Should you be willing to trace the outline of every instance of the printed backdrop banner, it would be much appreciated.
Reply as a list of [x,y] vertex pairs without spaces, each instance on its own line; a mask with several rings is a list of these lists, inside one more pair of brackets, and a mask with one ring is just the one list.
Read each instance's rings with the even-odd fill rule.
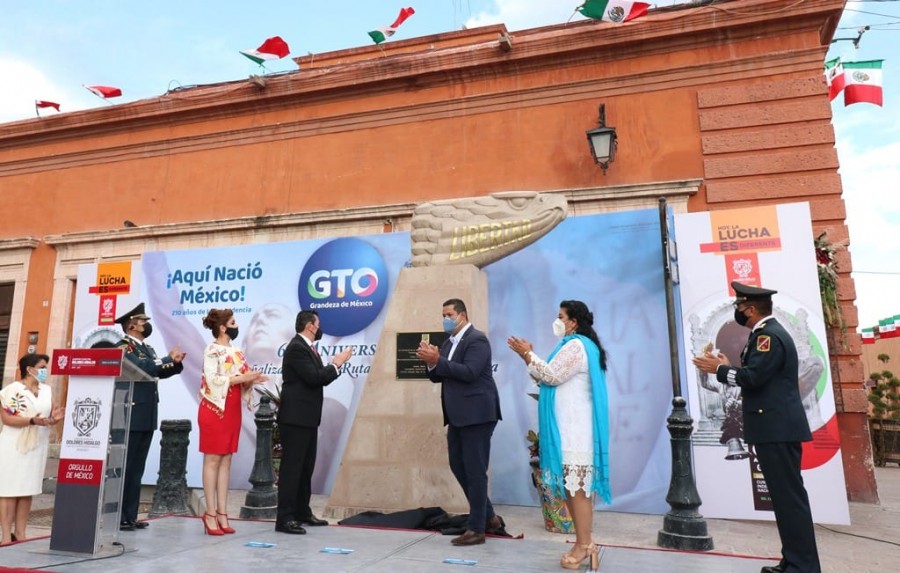
[[[779,291],[773,298],[775,317],[794,338],[800,361],[799,386],[814,441],[803,444],[803,478],[810,497],[814,520],[821,523],[850,524],[825,330],[821,302],[809,206],[805,203],[676,215],[684,341],[688,358],[714,348],[727,355],[731,364],[740,364],[740,355],[751,331],[734,323],[732,280]],[[685,382],[694,424],[693,449],[698,489],[703,503],[700,511],[708,518],[774,519],[765,483],[752,450],[743,440],[740,392],[689,365]]]
[[[269,387],[280,385],[282,352],[294,333],[295,315],[302,307],[319,311],[324,335],[320,348],[328,356],[351,344],[355,351],[342,376],[327,389],[313,486],[315,493],[329,493],[385,319],[383,312],[400,270],[411,258],[408,232],[381,235],[150,253],[131,265],[131,280],[102,279],[116,284],[115,294],[98,288],[98,264],[79,268],[73,345],[87,347],[101,339],[120,340],[122,333],[118,325],[108,325],[111,305],[121,314],[144,300],[155,330],[147,340],[161,356],[176,346],[187,353],[183,374],[160,381],[160,419],[190,419],[194,425],[189,444],[188,482],[193,488],[201,486],[201,462],[196,424],[203,349],[213,338],[200,322],[210,308],[233,307],[241,334],[234,342],[243,349],[252,367],[270,376]],[[485,268],[489,282],[490,337],[504,420],[498,426],[492,442],[492,499],[501,504],[537,505],[540,501],[531,482],[526,432],[537,427],[537,403],[527,393],[536,391],[520,358],[507,348],[505,339],[514,334],[530,340],[545,358],[556,344],[551,327],[561,299],[583,299],[594,313],[596,329],[609,354],[609,385],[613,510],[658,513],[669,509],[664,499],[668,485],[671,455],[665,421],[670,410],[671,384],[657,210],[650,210],[570,218],[532,245]],[[255,428],[251,411],[244,411],[240,447],[232,463],[232,487],[246,489],[255,451]],[[157,431],[143,483],[156,483],[160,435]],[[440,309],[434,309],[434,330],[441,330]],[[123,270],[114,268],[103,277],[119,276]]]

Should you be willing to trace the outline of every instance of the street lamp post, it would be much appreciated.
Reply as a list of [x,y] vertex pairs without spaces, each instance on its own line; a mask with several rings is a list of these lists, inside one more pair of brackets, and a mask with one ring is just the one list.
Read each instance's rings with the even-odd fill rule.
[[693,470],[691,443],[693,421],[686,408],[686,401],[682,396],[677,339],[674,286],[678,281],[676,247],[670,236],[666,201],[664,197],[659,199],[659,211],[663,261],[665,274],[665,287],[673,397],[671,414],[667,419],[672,451],[672,468],[669,488],[666,499],[671,508],[664,518],[663,528],[658,532],[657,544],[661,547],[682,550],[707,551],[713,549],[713,539],[708,534],[706,522],[697,510],[702,502],[697,491]]

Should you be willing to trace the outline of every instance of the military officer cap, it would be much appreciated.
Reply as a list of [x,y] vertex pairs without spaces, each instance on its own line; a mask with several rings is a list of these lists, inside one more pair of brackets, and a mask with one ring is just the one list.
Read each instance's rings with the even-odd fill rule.
[[128,321],[141,319],[146,320],[150,320],[149,316],[145,314],[145,305],[142,301],[133,309],[117,318],[116,318],[115,322],[124,326]]
[[748,285],[736,281],[732,281],[731,285],[736,295],[735,302],[738,303],[756,300],[769,300],[773,294],[777,294],[777,291]]

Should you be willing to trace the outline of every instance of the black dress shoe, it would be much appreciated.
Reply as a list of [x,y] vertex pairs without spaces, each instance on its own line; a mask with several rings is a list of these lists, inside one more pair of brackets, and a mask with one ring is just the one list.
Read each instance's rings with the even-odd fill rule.
[[283,523],[276,523],[275,528],[276,531],[291,534],[305,534],[306,531],[299,522],[295,521],[288,521]]
[[773,566],[765,566],[761,568],[761,573],[783,573],[785,569],[785,565],[783,561],[777,565]]
[[505,523],[502,517],[496,514],[488,520],[486,524],[486,533],[505,532]]
[[135,529],[145,529],[149,527],[149,523],[145,521],[138,521],[133,524]]
[[326,520],[317,518],[313,515],[309,516],[301,519],[300,522],[305,525],[314,526],[326,526],[330,524]]
[[124,520],[120,522],[119,531],[135,531],[136,527],[135,523],[128,520]]

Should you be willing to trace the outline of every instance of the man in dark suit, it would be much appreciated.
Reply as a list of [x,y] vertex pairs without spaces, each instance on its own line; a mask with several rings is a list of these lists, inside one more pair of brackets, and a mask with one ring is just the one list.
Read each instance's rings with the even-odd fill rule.
[[295,320],[296,334],[288,344],[283,357],[281,399],[277,419],[282,448],[282,458],[279,472],[278,501],[275,531],[293,534],[306,534],[303,525],[321,526],[328,525],[327,521],[315,517],[310,507],[311,482],[315,467],[318,431],[322,416],[324,387],[339,377],[341,367],[351,356],[352,348],[348,348],[333,357],[329,364],[325,366],[314,344],[322,335],[319,318],[315,311],[300,311]]
[[469,514],[466,532],[450,541],[453,545],[464,546],[485,543],[485,531],[502,529],[505,524],[495,512],[488,496],[488,469],[492,434],[501,416],[498,391],[492,375],[491,347],[486,335],[476,329],[468,322],[466,306],[460,299],[450,299],[443,304],[444,329],[450,336],[439,348],[422,341],[416,355],[427,363],[429,377],[433,382],[442,384],[441,396],[444,424],[448,426],[447,439],[450,468],[462,488],[469,503]]
[[117,318],[115,322],[122,326],[125,335],[117,346],[123,349],[125,357],[155,380],[151,382],[134,382],[133,389],[124,478],[120,530],[129,531],[146,528],[149,523],[137,521],[140,497],[141,481],[154,432],[158,422],[158,380],[170,377],[182,372],[185,354],[176,347],[163,357],[158,357],[155,351],[145,340],[152,332],[150,317],[146,315],[144,303],[140,303],[133,309]]
[[725,354],[697,356],[692,362],[703,372],[715,373],[718,381],[727,385],[740,387],[742,395],[744,435],[746,442],[754,446],[771,498],[782,546],[782,559],[778,565],[762,567],[762,573],[821,573],[808,495],[801,476],[801,443],[812,439],[799,391],[798,356],[793,339],[772,315],[773,310],[772,297],[777,291],[749,286],[733,281],[732,286],[736,294],[734,305],[736,323],[751,328],[749,340],[741,355],[741,367],[731,366]]

